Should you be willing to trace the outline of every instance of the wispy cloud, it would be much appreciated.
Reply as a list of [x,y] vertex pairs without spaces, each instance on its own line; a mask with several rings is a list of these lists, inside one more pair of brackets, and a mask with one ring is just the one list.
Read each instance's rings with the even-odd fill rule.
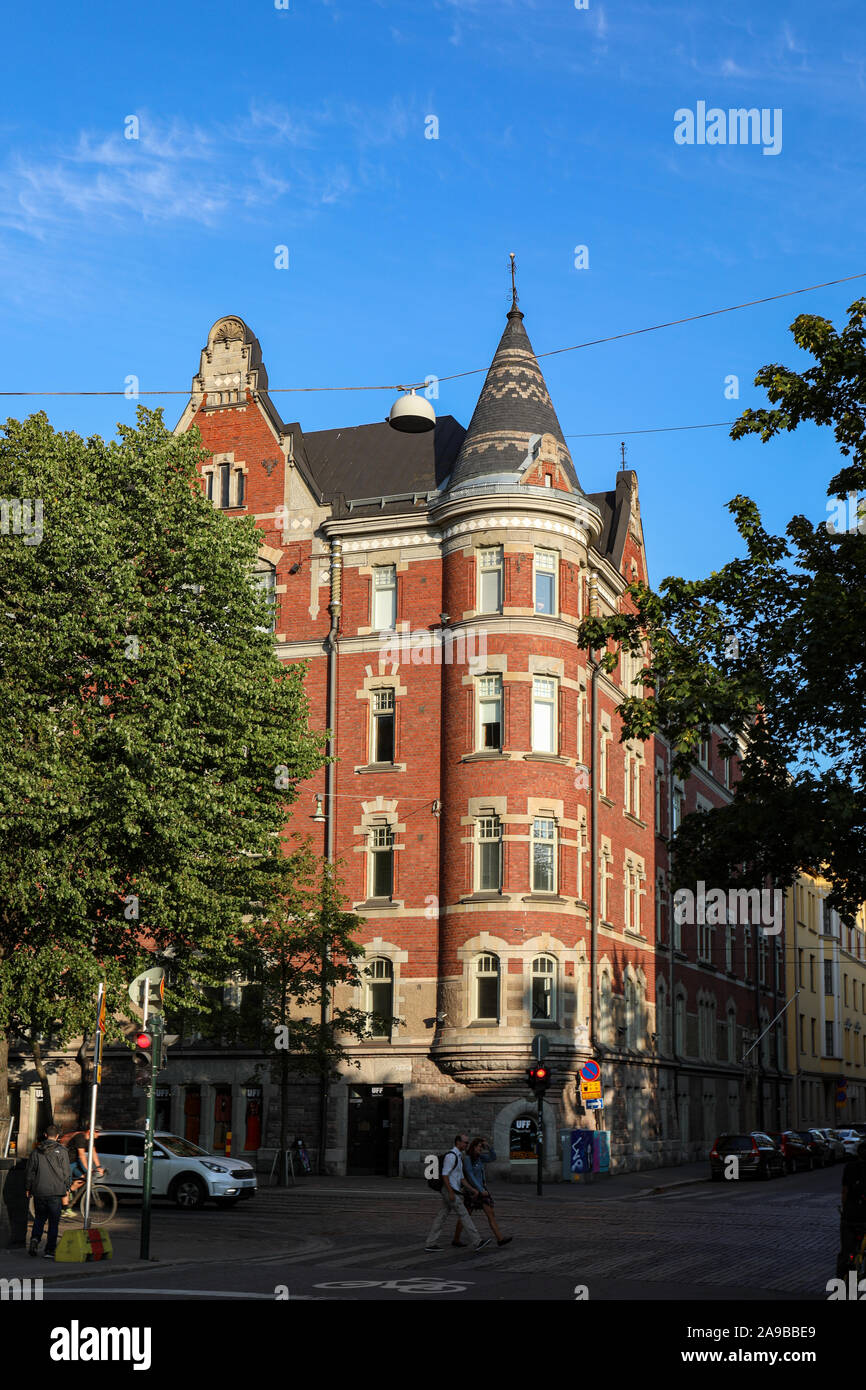
[[[370,168],[364,164],[364,151],[407,138],[415,121],[420,131],[424,115],[397,98],[380,107],[332,101],[300,117],[282,105],[253,103],[242,120],[207,127],[152,119],[146,111],[138,114],[138,138],[126,138],[123,131],[79,131],[67,147],[25,152],[20,150],[0,167],[0,226],[44,239],[57,227],[82,219],[99,219],[115,225],[138,217],[148,224],[178,222],[214,226],[230,212],[237,214],[290,200],[292,214],[300,217],[343,200],[370,181]],[[353,169],[349,161],[315,154],[335,131],[343,131],[347,148],[355,151],[359,167]]]

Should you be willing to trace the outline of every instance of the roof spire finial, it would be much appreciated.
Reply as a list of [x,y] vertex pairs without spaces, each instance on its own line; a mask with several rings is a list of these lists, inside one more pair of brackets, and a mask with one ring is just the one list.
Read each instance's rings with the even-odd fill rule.
[[518,298],[516,288],[515,263],[515,253],[510,253],[511,270],[512,292],[512,309],[518,308]]
[[626,464],[626,446],[624,440],[621,444],[621,455],[622,467],[624,471]]

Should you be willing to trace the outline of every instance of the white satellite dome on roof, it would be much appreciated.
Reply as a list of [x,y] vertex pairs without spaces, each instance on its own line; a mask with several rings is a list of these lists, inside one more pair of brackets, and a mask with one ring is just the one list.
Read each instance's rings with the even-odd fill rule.
[[429,400],[424,397],[419,397],[413,389],[397,399],[391,409],[388,420],[391,427],[401,432],[414,433],[426,432],[434,428],[436,423],[435,413]]

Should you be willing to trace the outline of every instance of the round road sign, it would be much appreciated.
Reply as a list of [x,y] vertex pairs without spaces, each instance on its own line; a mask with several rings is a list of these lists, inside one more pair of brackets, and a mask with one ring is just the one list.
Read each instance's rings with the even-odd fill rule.
[[585,1081],[590,1082],[599,1080],[600,1076],[600,1065],[591,1059],[583,1064],[580,1070],[581,1078]]

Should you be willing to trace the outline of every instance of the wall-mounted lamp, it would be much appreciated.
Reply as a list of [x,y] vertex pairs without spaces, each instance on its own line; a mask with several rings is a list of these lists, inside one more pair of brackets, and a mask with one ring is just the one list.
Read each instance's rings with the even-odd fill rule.
[[447,627],[450,623],[452,617],[447,613],[441,611],[440,615],[440,622],[443,627]]
[[303,562],[303,558],[291,564],[288,572],[291,576],[299,572],[302,566]]
[[311,819],[316,822],[324,823],[326,819],[323,809],[323,794],[316,794],[315,798],[316,806],[315,813],[312,815]]
[[438,1012],[436,1015],[436,1019],[438,1023],[443,1023],[447,1017],[447,1013],[443,1012]]

